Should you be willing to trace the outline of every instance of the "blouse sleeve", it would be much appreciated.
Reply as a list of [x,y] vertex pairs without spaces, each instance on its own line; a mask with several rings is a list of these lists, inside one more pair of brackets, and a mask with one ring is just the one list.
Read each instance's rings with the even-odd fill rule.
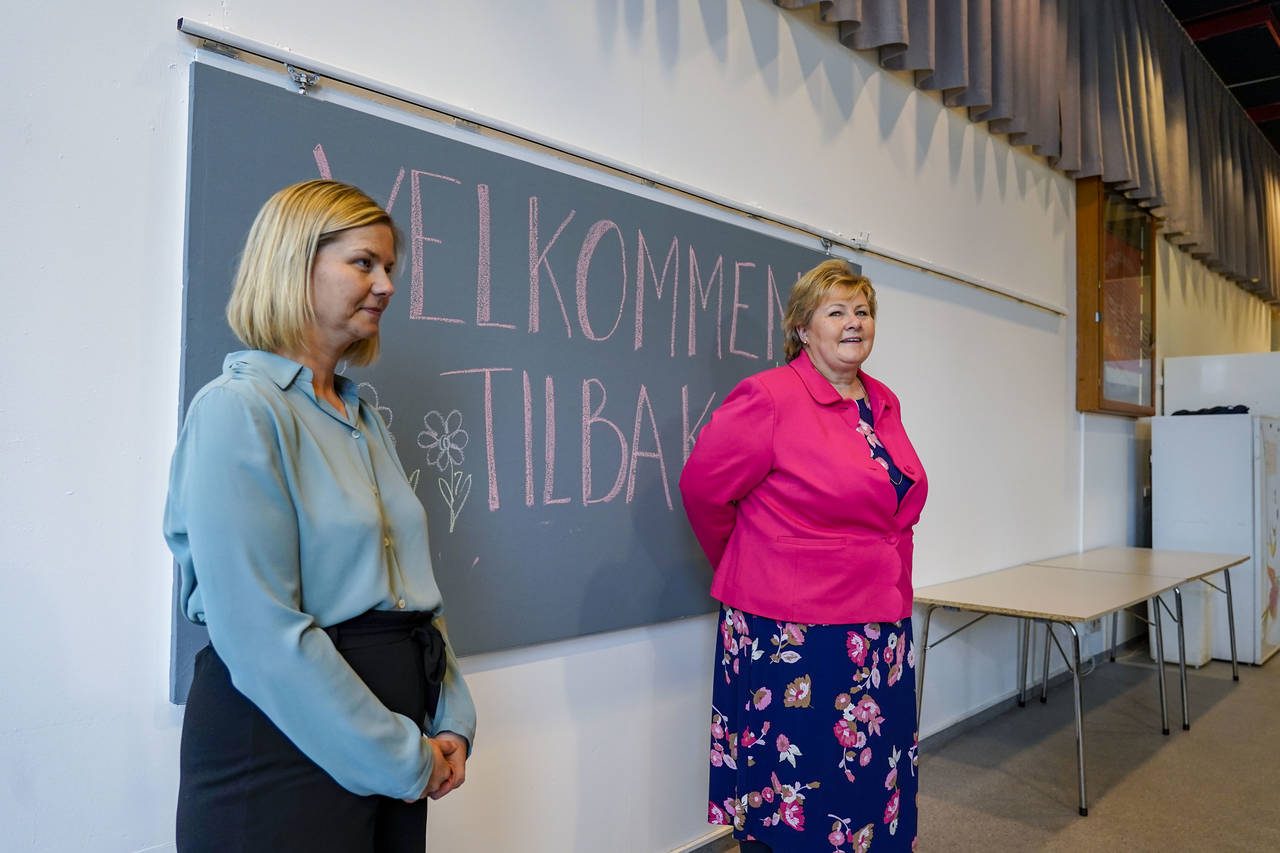
[[436,710],[430,725],[430,735],[434,737],[445,732],[451,732],[462,736],[467,742],[467,754],[470,755],[474,742],[476,726],[476,712],[470,692],[463,678],[455,655],[449,642],[444,618],[438,615],[434,623],[445,639],[446,669]]
[[226,664],[234,685],[260,709],[306,754],[345,788],[359,795],[379,794],[399,798],[416,798],[424,791],[432,769],[432,753],[416,722],[385,707],[346,663],[327,636],[301,608],[299,535],[285,448],[286,440],[265,401],[227,387],[216,387],[197,398],[184,425],[173,460],[165,516],[165,535],[179,561],[190,560],[202,613],[187,613],[206,623],[212,644]]
[[736,503],[764,479],[773,466],[773,432],[775,420],[774,402],[766,387],[755,377],[748,377],[733,390],[701,431],[682,473],[679,484],[685,508],[694,532],[713,567],[718,565],[736,521]]

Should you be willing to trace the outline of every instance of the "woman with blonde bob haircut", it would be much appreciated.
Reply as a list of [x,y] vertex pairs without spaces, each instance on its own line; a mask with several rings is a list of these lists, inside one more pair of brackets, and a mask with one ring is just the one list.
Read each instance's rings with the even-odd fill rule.
[[[310,292],[311,272],[317,252],[347,229],[383,224],[391,229],[394,253],[398,253],[398,235],[388,213],[359,189],[333,181],[312,181],[287,187],[270,198],[257,215],[248,236],[226,312],[231,329],[249,347],[271,352],[299,349],[305,328],[316,319]],[[356,367],[373,364],[379,353],[378,335],[355,342],[342,358]]]
[[897,395],[862,369],[875,341],[877,307],[872,283],[844,261],[833,258],[802,275],[792,289],[783,320],[787,364],[746,378],[731,392],[700,433],[679,481],[691,526],[714,569],[711,593],[722,602],[711,715],[709,822],[731,826],[743,853],[830,853],[832,848],[906,853],[916,848],[916,751],[914,649],[911,615],[912,536],[928,491],[924,469],[904,430]]
[[408,483],[382,417],[357,395],[357,384],[336,372],[339,361],[366,365],[377,356],[381,318],[395,290],[396,233],[388,213],[359,189],[331,181],[310,181],[280,190],[265,203],[250,229],[226,317],[248,349],[226,355],[222,373],[197,393],[188,409],[172,461],[163,532],[181,573],[181,603],[188,620],[208,627],[210,644],[197,655],[183,723],[176,839],[179,853],[238,851],[269,853],[422,853],[428,803],[462,784],[475,729],[475,708],[444,633],[441,595],[434,576],[425,510]]

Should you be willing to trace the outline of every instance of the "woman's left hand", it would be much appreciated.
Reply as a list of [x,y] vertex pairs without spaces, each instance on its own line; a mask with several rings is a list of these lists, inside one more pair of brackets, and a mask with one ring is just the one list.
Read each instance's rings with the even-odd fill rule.
[[467,743],[464,738],[451,732],[445,732],[433,738],[450,766],[451,773],[448,779],[440,785],[438,789],[428,795],[434,800],[439,799],[463,784],[465,780],[465,766],[467,758]]

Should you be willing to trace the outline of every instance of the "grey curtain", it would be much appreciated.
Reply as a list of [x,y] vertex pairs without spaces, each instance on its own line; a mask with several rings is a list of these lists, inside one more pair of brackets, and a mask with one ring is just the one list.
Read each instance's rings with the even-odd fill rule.
[[1097,176],[1160,219],[1163,233],[1175,244],[1268,303],[1280,302],[1280,231],[1280,157],[1245,114],[1160,0],[773,0],[786,10],[818,5],[821,19],[834,26],[836,37],[849,49],[876,51],[884,69],[913,72],[918,88],[939,91],[947,106],[966,108],[970,118],[1047,158],[1052,166],[1075,178]]

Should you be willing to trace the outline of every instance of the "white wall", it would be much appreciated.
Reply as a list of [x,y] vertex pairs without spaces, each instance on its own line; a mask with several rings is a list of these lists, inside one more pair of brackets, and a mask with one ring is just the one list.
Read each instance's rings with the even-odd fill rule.
[[1247,293],[1187,254],[1161,239],[1157,241],[1156,341],[1158,370],[1164,358],[1173,357],[1271,351],[1272,310],[1264,303]]
[[[249,4],[226,0],[121,0],[108,6],[49,0],[13,8],[3,33],[5,198],[0,255],[8,260],[9,331],[0,346],[7,375],[1,413],[3,561],[0,582],[0,666],[6,687],[0,710],[0,824],[12,851],[134,851],[170,848],[181,711],[166,703],[170,563],[158,531],[167,464],[176,425],[188,66],[197,45],[173,30],[181,14],[532,129],[780,214],[843,233],[869,232],[873,242],[1073,307],[1074,185],[1033,158],[838,44],[815,17],[783,13],[764,0],[673,3],[645,0],[563,4],[294,0]],[[1074,321],[872,259],[866,269],[881,286],[881,331],[869,371],[895,386],[933,487],[918,535],[917,582],[926,584],[1127,537],[1109,507],[1123,504],[1133,484],[1127,468],[1093,464],[1088,444],[1108,445],[1107,458],[1128,458],[1125,430],[1074,413]],[[705,757],[713,622],[701,618],[464,660],[480,709],[480,732],[466,787],[433,806],[429,846],[438,850],[663,852],[705,833]],[[991,621],[946,645],[931,660],[925,734],[1009,695],[1013,682],[1012,630],[1008,622]],[[1091,459],[1087,491],[1081,459]]]

